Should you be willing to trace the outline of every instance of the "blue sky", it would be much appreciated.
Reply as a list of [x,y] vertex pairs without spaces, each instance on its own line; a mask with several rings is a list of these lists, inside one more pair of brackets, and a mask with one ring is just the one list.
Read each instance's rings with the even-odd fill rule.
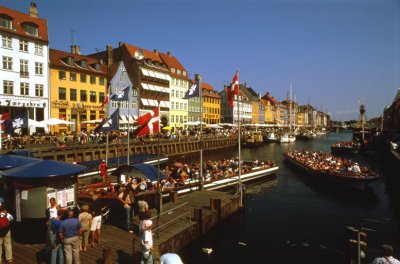
[[[107,43],[117,47],[119,40],[150,50],[157,49],[163,52],[172,51],[187,69],[191,77],[196,73],[204,74],[203,80],[213,85],[216,90],[220,90],[232,79],[236,69],[240,70],[239,80],[263,95],[268,91],[279,100],[285,99],[291,82],[298,102],[305,105],[310,99],[311,104],[331,114],[334,120],[357,119],[360,100],[366,104],[368,119],[380,115],[386,105],[391,103],[400,85],[400,0],[269,0],[264,1],[250,0],[104,0],[37,0],[39,16],[48,20],[50,44],[51,48],[69,51],[71,43],[71,28],[74,32],[74,44],[80,45],[82,54],[94,53],[97,49],[104,50]],[[0,0],[1,5],[26,13],[29,9],[29,0]]]

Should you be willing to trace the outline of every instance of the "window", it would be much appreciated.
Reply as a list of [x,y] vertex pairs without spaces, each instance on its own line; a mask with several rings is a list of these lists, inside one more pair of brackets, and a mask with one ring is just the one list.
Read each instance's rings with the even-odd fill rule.
[[43,54],[43,46],[39,44],[35,44],[35,55],[39,55],[42,56]]
[[171,115],[171,122],[174,123],[175,121],[174,115]]
[[28,60],[25,60],[21,59],[20,62],[20,77],[23,78],[29,78],[28,65]]
[[3,69],[6,70],[12,70],[12,57],[3,56]]
[[77,91],[76,89],[72,89],[71,87],[70,92],[70,100],[72,101],[76,101],[77,99]]
[[19,51],[28,52],[28,42],[24,40],[20,40],[19,43]]
[[66,100],[66,88],[62,87],[59,87],[58,90],[59,98],[57,99],[62,100]]
[[6,28],[8,29],[12,29],[12,19],[10,17],[2,15],[1,17],[0,15],[0,27]]
[[87,78],[86,74],[80,74],[80,82],[86,83],[86,78],[87,80],[86,76]]
[[65,120],[66,118],[66,109],[64,109],[60,108],[59,111],[59,117],[57,118]]
[[75,65],[74,64],[74,59],[72,57],[68,57],[67,60],[67,64],[71,66]]
[[97,63],[95,65],[95,70],[97,71],[101,71],[101,64]]
[[182,72],[183,76],[186,76],[186,71],[184,71]]
[[175,68],[171,68],[171,72],[174,73],[175,73]]
[[34,24],[26,24],[24,25],[25,31],[26,33],[30,35],[37,36],[38,36],[38,27]]
[[82,59],[81,64],[80,66],[83,68],[86,68],[87,66],[87,62],[84,60],[83,61]]
[[76,81],[77,79],[76,73],[71,72],[70,75],[70,80],[72,81]]
[[5,94],[13,94],[13,81],[9,81],[5,80],[3,81],[4,93]]
[[38,75],[43,75],[43,63],[35,62],[35,74]]
[[92,110],[90,110],[90,120],[95,120],[96,118],[96,111]]
[[104,85],[105,83],[104,77],[99,77],[99,85]]
[[96,92],[92,91],[90,91],[90,102],[91,102],[95,103],[96,101]]
[[99,93],[99,103],[103,103],[104,99],[105,98],[104,93],[100,92]]
[[20,95],[29,95],[29,83],[27,83],[21,82],[20,85]]
[[91,75],[90,78],[90,83],[92,84],[96,84],[96,77]]
[[177,71],[177,74],[181,74],[181,70],[179,68]]
[[61,80],[65,80],[66,78],[66,72],[64,71],[59,71],[59,79]]
[[80,99],[82,102],[86,102],[87,100],[87,94],[86,90],[80,90]]
[[5,48],[12,48],[12,39],[10,37],[6,36],[2,36],[2,47]]
[[43,97],[43,89],[44,91],[43,87],[45,87],[41,84],[36,84],[35,87],[35,96],[42,97]]

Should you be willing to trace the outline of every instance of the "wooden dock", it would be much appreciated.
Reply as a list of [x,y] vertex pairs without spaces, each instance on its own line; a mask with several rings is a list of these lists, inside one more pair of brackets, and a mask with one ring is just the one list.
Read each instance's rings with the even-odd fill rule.
[[[209,230],[239,210],[239,198],[228,193],[213,191],[199,191],[178,198],[179,200],[174,203],[163,204],[162,213],[158,216],[155,209],[152,210],[153,229],[156,234],[154,238],[154,247],[153,256],[157,264],[160,255],[167,252],[175,252],[180,250]],[[136,234],[129,233],[121,228],[111,225],[106,224],[102,226],[101,245],[97,245],[93,248],[89,247],[87,252],[80,252],[81,263],[103,263],[103,250],[107,248],[111,250],[112,258],[112,263],[139,263],[140,255],[140,240]],[[13,251],[14,263],[47,263],[47,257],[44,250],[45,244],[24,244],[13,241]],[[139,221],[136,216],[133,225],[138,226]]]

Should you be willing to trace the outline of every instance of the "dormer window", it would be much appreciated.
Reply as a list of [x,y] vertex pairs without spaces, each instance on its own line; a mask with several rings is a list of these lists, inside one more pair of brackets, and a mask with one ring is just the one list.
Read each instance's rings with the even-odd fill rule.
[[186,76],[186,71],[184,71],[182,72],[183,76]]
[[101,71],[101,64],[100,63],[96,63],[95,66],[95,70],[97,71]]
[[12,22],[12,18],[6,15],[2,15],[4,14],[0,15],[0,27],[9,29],[13,29]]
[[67,64],[71,66],[75,65],[74,64],[74,60],[73,57],[68,57],[67,60]]
[[82,60],[80,63],[80,65],[82,68],[86,68],[87,67],[87,63],[86,60]]
[[171,72],[174,73],[175,73],[175,68],[171,68]]
[[177,74],[181,74],[181,70],[179,68],[177,71]]
[[30,23],[25,23],[24,25],[25,33],[29,34],[27,35],[38,36],[38,26],[36,24]]

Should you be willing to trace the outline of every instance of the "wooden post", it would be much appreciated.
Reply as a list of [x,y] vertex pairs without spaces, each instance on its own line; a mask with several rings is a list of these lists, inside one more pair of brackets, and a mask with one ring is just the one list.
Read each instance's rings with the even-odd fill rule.
[[198,223],[199,227],[199,233],[202,234],[203,228],[203,221],[202,208],[195,208],[194,211],[194,220]]
[[138,241],[140,238],[138,236],[134,235],[132,243],[133,263],[140,263],[140,258],[141,256],[140,251],[140,247]]
[[221,199],[213,199],[213,204],[214,208],[217,212],[217,217],[219,223],[221,220],[221,205],[222,207]]
[[214,198],[210,198],[210,210],[213,211],[215,210],[214,203]]
[[106,264],[112,264],[113,262],[112,250],[109,248],[107,247],[103,249],[103,263]]
[[171,191],[170,194],[170,201],[174,203],[177,203],[178,201],[178,192],[176,191]]

